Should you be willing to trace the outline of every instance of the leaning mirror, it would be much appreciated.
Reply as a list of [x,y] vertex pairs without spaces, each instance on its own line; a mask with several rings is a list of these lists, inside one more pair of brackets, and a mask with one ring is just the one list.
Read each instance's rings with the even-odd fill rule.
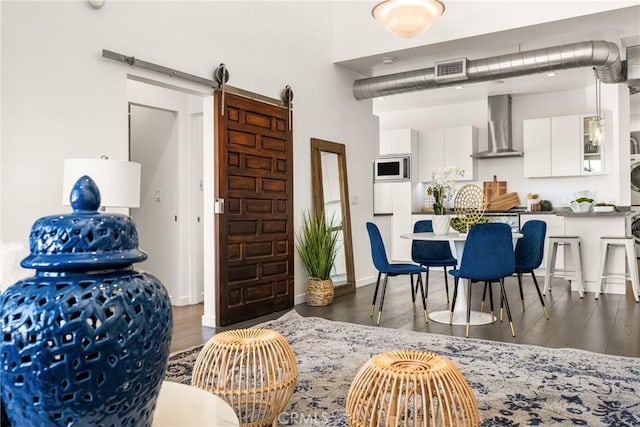
[[326,218],[334,218],[334,230],[337,235],[338,246],[335,263],[331,275],[335,288],[335,296],[341,296],[355,291],[355,281],[348,190],[345,145],[338,143],[311,138],[312,178],[314,209],[324,211]]

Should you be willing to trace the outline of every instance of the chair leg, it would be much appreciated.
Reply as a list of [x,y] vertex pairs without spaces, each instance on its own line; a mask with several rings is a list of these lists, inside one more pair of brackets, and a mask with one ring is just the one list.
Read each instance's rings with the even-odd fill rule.
[[540,301],[543,308],[543,311],[547,320],[549,320],[549,317],[547,308],[544,301],[537,279],[533,270],[530,272],[531,274],[534,282]]
[[507,312],[507,316],[509,320],[509,323],[511,331],[513,337],[515,337],[515,331],[509,306],[508,301],[505,290],[504,283],[504,278],[501,278],[500,281],[501,291],[503,298],[505,307]]
[[502,322],[503,320],[503,315],[504,301],[504,297],[501,290],[500,295],[500,304],[499,321]]
[[468,293],[467,298],[468,296],[467,305],[466,326],[466,336],[468,339],[469,333],[470,324],[471,306],[471,279],[467,279],[467,285]]
[[488,282],[484,282],[484,285],[482,299],[480,309],[481,312],[485,311],[484,310],[485,301],[486,295]]
[[488,284],[489,291],[489,295],[491,315],[491,322],[493,323],[495,322],[494,309],[492,286],[491,282],[485,282],[485,291]]
[[[414,288],[414,275],[412,274],[410,275],[411,289],[412,303],[414,316],[416,311],[415,303],[415,299],[418,289],[417,284]],[[417,280],[420,280],[421,274],[419,274],[419,279]]]
[[454,281],[454,285],[453,298],[452,303],[450,309],[450,322],[448,323],[452,324],[454,312],[455,302],[456,302],[458,289],[459,279],[457,276]]
[[425,301],[428,300],[429,282],[429,267],[426,267],[426,271],[425,278],[426,279],[424,283],[425,290],[424,297]]
[[[444,266],[444,271],[445,287],[447,299],[447,304],[449,304],[450,303],[449,296],[448,274],[446,266]],[[427,283],[427,288],[428,286],[428,281]]]
[[421,273],[420,275],[419,273],[417,286],[419,286],[420,290],[423,307],[423,311],[425,320],[425,323],[428,323],[428,314],[426,301],[425,292],[423,288],[423,282],[422,284]]
[[521,300],[521,304],[523,312],[525,311],[525,307],[523,290],[522,283],[522,273],[517,273],[517,277],[518,281],[520,294]]
[[378,275],[375,289],[373,297],[372,305],[371,306],[370,317],[372,317],[374,312],[376,300],[380,282],[381,276],[381,272],[379,272]]
[[376,325],[379,325],[381,318],[382,309],[388,280],[388,274],[385,274],[383,285],[381,293],[381,297],[378,312],[377,320]]

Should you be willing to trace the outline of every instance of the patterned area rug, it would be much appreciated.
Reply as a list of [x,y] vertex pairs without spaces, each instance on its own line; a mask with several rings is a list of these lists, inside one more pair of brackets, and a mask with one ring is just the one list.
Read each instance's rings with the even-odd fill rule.
[[[553,349],[462,338],[419,332],[358,325],[300,316],[294,310],[277,319],[258,326],[276,330],[283,334],[292,346],[298,362],[299,378],[295,391],[288,406],[278,420],[280,425],[308,425],[347,426],[345,410],[346,396],[352,380],[361,366],[373,355],[384,351],[413,349],[433,352],[451,359],[464,375],[477,396],[482,426],[550,425],[621,426],[640,426],[640,359],[611,356],[571,349]],[[190,384],[191,371],[201,346],[171,355],[166,380]]]

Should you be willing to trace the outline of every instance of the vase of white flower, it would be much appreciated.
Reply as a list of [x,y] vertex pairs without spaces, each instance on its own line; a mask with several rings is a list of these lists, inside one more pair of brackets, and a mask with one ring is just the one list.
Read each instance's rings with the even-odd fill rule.
[[430,185],[427,189],[427,194],[433,198],[433,211],[434,215],[432,219],[433,230],[435,234],[446,234],[449,230],[450,217],[447,212],[446,202],[452,198],[456,190],[455,183],[455,176],[462,177],[465,171],[457,167],[447,167],[432,171],[432,181]]

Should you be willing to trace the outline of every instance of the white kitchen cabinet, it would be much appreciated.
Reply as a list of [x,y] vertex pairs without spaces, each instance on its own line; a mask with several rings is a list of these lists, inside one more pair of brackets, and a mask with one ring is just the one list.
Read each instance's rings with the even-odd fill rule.
[[421,139],[418,146],[419,166],[420,171],[419,178],[419,182],[427,182],[431,181],[432,170],[452,166],[460,168],[465,171],[464,176],[456,179],[458,181],[470,181],[474,180],[475,172],[475,161],[470,155],[476,151],[477,143],[477,128],[473,126],[461,126],[459,127],[433,129],[423,132]]
[[551,175],[555,177],[560,176],[580,176],[582,167],[581,154],[582,135],[581,130],[581,116],[577,115],[551,117]]
[[568,115],[555,117],[523,120],[523,146],[524,150],[523,173],[524,177],[552,177],[575,176],[603,173],[604,165],[604,155],[602,146],[598,147],[596,152],[588,152],[594,150],[592,146],[587,145],[588,141],[586,125],[589,115]]
[[406,262],[411,260],[411,240],[402,238],[399,236],[412,232],[411,212],[412,200],[412,182],[394,183],[392,198],[393,200],[393,214],[391,224],[392,237],[391,238],[391,252],[390,257],[393,262]]
[[524,177],[546,177],[551,176],[551,118],[540,118],[540,119],[523,120],[523,150],[525,154],[523,165],[523,173]]
[[418,139],[418,134],[416,130],[408,128],[403,129],[393,129],[381,130],[380,132],[379,155],[386,156],[398,154],[410,154],[415,153]]
[[373,203],[374,207],[373,212],[375,214],[393,214],[393,191],[395,182],[375,182],[373,185],[374,190],[373,199]]

